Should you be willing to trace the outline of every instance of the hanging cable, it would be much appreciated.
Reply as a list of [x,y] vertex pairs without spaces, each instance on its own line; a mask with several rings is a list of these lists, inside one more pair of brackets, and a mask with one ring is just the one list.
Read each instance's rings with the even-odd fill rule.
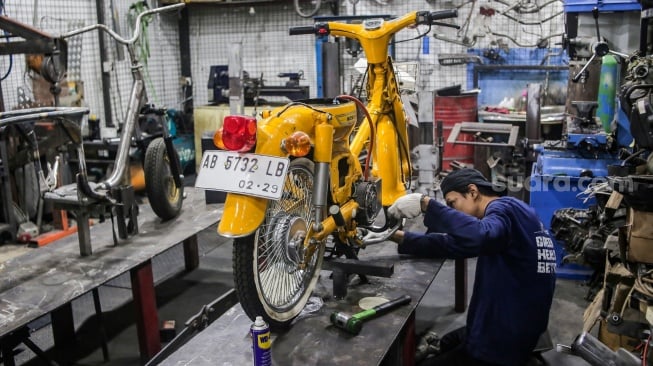
[[[13,66],[13,54],[9,54],[9,65],[8,69],[4,75],[0,78],[0,82],[5,80],[8,77],[12,70]],[[0,0],[0,14],[5,15],[6,15],[5,2],[4,0]],[[5,37],[6,39],[8,43],[10,39],[9,34],[5,29],[4,34]]]

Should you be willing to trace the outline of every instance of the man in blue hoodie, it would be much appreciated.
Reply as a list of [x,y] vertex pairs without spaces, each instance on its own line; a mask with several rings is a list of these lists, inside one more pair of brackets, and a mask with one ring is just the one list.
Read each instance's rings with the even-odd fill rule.
[[441,182],[441,190],[446,202],[446,206],[429,197],[418,194],[409,194],[398,199],[387,211],[394,218],[414,218],[424,213],[425,234],[398,230],[392,238],[398,245],[398,253],[426,257],[443,257],[451,259],[478,257],[474,285],[465,327],[444,336],[440,343],[440,353],[435,357],[426,359],[421,365],[508,365],[524,365],[528,360],[540,336],[546,329],[555,286],[555,254],[553,240],[532,208],[512,197],[505,197],[476,169],[461,169],[451,173]]

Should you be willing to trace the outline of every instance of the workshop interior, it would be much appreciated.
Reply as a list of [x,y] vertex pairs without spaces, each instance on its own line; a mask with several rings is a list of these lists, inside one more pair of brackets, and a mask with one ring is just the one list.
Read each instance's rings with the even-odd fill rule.
[[[415,365],[430,355],[441,335],[464,319],[473,284],[475,260],[422,259],[399,256],[391,235],[404,228],[424,229],[420,218],[395,222],[385,213],[398,197],[416,192],[444,202],[439,182],[456,169],[475,168],[507,194],[531,206],[554,238],[556,291],[547,331],[542,336],[528,365],[653,365],[653,153],[653,3],[646,0],[96,0],[0,0],[0,247],[0,365]],[[192,286],[211,289],[198,294]]]

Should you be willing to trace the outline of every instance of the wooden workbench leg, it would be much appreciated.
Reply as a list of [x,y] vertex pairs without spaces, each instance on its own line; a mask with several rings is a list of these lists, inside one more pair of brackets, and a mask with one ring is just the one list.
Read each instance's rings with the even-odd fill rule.
[[185,262],[185,267],[186,271],[190,271],[197,268],[199,265],[199,260],[198,239],[196,234],[188,238],[183,241],[184,258]]
[[467,259],[456,259],[454,264],[455,278],[455,311],[463,313],[466,309],[467,289]]
[[132,289],[134,302],[136,313],[136,321],[141,361],[144,364],[161,350],[161,346],[155,292],[153,279],[152,264],[150,260],[130,270]]
[[72,363],[72,356],[75,345],[75,333],[72,308],[72,306],[70,302],[51,312],[51,322],[57,361],[62,365],[68,365]]

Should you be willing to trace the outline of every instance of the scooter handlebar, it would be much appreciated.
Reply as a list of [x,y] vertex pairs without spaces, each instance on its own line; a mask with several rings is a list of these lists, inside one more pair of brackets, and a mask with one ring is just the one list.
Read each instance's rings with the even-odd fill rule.
[[73,30],[58,36],[63,39],[78,35],[95,29],[99,29],[105,32],[118,42],[125,45],[131,45],[140,37],[141,29],[140,25],[143,17],[157,13],[167,12],[169,11],[178,10],[184,7],[185,3],[174,4],[148,10],[139,14],[136,19],[134,27],[134,33],[130,39],[125,39],[104,24],[96,24]]
[[444,19],[455,18],[459,15],[457,9],[448,9],[450,10],[445,10],[430,12],[429,15],[430,21],[432,25],[435,21]]
[[[413,19],[415,24],[424,24],[446,26],[459,29],[459,26],[452,24],[437,22],[439,20],[452,18],[456,18],[458,15],[457,9],[451,9],[449,10],[444,10],[431,12],[425,11],[415,12],[416,18]],[[289,28],[289,35],[313,34],[318,35],[327,35],[330,33],[329,22],[320,22],[310,26],[298,26]]]
[[317,31],[315,26],[298,26],[296,27],[291,27],[289,30],[289,35],[313,34]]

